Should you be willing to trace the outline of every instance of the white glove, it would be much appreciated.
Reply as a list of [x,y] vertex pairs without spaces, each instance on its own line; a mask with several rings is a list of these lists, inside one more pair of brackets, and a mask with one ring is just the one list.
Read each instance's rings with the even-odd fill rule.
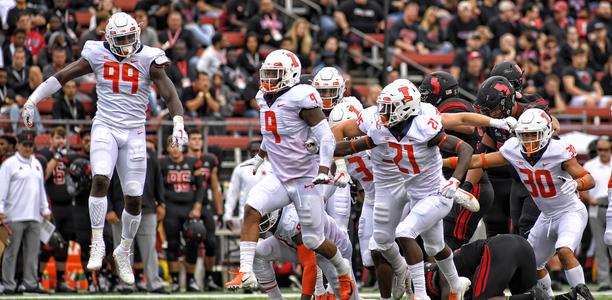
[[336,168],[336,172],[334,178],[334,185],[343,188],[347,186],[347,184],[352,184],[352,181],[346,167],[346,164],[343,158],[335,160]]
[[317,142],[312,138],[308,138],[305,142],[305,146],[307,150],[309,153],[314,155],[318,153],[319,151],[319,147]]
[[328,184],[332,182],[332,179],[328,174],[320,173],[312,180],[312,184],[314,185],[323,184]]
[[571,178],[564,177],[562,176],[558,176],[557,178],[563,181],[564,181],[564,183],[561,187],[561,193],[565,195],[567,195],[575,193],[578,185],[577,181]]
[[35,113],[36,107],[33,102],[32,102],[28,100],[24,105],[23,108],[22,116],[26,127],[31,128],[33,125],[33,118]]
[[447,198],[453,198],[455,195],[459,187],[460,181],[453,177],[451,177],[451,178],[445,181],[440,188],[439,193],[443,196]]
[[175,146],[182,146],[188,143],[188,136],[185,130],[184,131],[183,117],[181,116],[174,116],[173,119],[174,124],[172,136],[172,144]]
[[255,175],[258,169],[264,161],[264,160],[265,159],[258,155],[255,155],[254,157],[240,164],[239,167],[240,167],[252,166],[252,174]]
[[492,127],[500,129],[509,131],[514,129],[516,126],[518,122],[517,121],[514,117],[508,117],[504,119],[491,119],[490,122],[490,127]]

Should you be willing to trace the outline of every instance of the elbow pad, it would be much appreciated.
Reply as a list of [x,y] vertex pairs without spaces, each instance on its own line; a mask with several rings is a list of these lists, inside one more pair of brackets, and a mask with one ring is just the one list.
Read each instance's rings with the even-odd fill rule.
[[331,164],[333,160],[333,155],[335,150],[336,142],[334,136],[331,131],[330,127],[326,120],[323,120],[311,128],[312,133],[319,142],[319,151],[320,165],[324,167],[330,168]]

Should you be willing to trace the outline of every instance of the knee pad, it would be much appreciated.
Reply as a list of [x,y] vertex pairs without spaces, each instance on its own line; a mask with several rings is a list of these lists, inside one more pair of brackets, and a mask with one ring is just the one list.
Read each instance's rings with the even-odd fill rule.
[[264,241],[257,243],[257,245],[255,251],[256,259],[257,261],[257,257],[263,258],[267,257],[271,255],[273,251],[273,247],[269,243],[264,240]]
[[128,196],[141,196],[143,191],[143,184],[136,181],[128,181],[125,186],[125,189],[124,194]]
[[390,248],[394,243],[394,232],[379,231],[375,230],[371,239],[370,240],[370,245],[369,249],[372,250],[386,250]]
[[604,234],[604,243],[609,246],[612,246],[612,231],[606,231]]
[[306,234],[302,233],[302,238],[304,246],[309,249],[314,250],[318,248],[325,240],[325,236],[320,236],[313,234]]

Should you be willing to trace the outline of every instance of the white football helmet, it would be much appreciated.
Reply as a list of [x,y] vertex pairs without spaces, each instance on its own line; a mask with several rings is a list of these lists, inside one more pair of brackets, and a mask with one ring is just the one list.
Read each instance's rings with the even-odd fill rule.
[[137,51],[140,46],[140,34],[141,30],[135,19],[129,15],[123,12],[118,12],[111,16],[105,29],[105,37],[110,46],[111,53],[123,57],[128,57]]
[[357,119],[363,108],[362,104],[343,102],[341,102],[334,106],[329,115],[328,119],[330,126],[332,126],[345,120],[353,119]]
[[387,127],[391,127],[407,119],[411,116],[419,114],[420,110],[420,106],[421,94],[413,83],[406,79],[398,79],[384,87],[377,99],[377,110],[383,124]]
[[545,111],[535,108],[531,108],[522,113],[518,120],[518,123],[515,128],[515,132],[517,137],[522,144],[521,151],[528,154],[534,153],[546,147],[552,136],[552,121],[550,116]]
[[322,108],[325,110],[333,109],[335,105],[341,101],[345,90],[345,81],[343,77],[337,69],[333,67],[324,67],[314,77],[312,85],[317,89],[322,99]]
[[278,209],[262,216],[260,220],[259,227],[259,233],[263,233],[267,232],[275,226],[278,221],[282,211],[282,209]]
[[275,93],[285,88],[294,86],[299,83],[301,74],[301,64],[297,56],[290,51],[281,49],[273,51],[267,56],[260,69],[260,90],[264,93]]

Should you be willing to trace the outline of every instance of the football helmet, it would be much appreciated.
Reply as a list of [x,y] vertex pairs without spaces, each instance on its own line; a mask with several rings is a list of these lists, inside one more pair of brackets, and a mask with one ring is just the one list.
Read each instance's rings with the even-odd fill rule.
[[301,64],[297,56],[290,51],[281,49],[273,51],[267,56],[260,69],[260,89],[263,93],[268,94],[276,93],[283,89],[291,87],[299,83],[301,74]]
[[140,34],[141,30],[135,19],[129,15],[123,12],[118,12],[111,16],[105,29],[105,37],[107,42],[109,43],[111,52],[116,55],[122,57],[129,57],[140,48]]
[[270,230],[276,225],[279,220],[282,210],[283,209],[279,209],[271,212],[262,216],[259,225],[259,232],[262,233],[268,232]]
[[482,114],[496,118],[501,118],[510,117],[515,103],[516,102],[514,89],[508,80],[502,76],[491,76],[483,82],[478,91],[475,103],[475,107],[479,109]]
[[429,103],[435,106],[441,101],[450,97],[456,97],[458,94],[458,81],[449,73],[442,71],[437,71],[431,73],[425,77],[419,87],[419,91],[421,94],[421,100],[424,102]]
[[494,66],[491,71],[490,76],[502,76],[506,78],[512,85],[516,92],[522,92],[522,79],[523,71],[517,63],[513,61],[505,61],[500,63],[499,63]]
[[317,89],[322,99],[322,109],[327,110],[333,109],[336,104],[339,103],[343,96],[345,89],[345,80],[338,70],[333,67],[324,67],[314,77],[312,85]]
[[207,231],[205,225],[201,219],[190,219],[185,221],[183,225],[183,232],[182,230],[183,237],[186,243],[195,242],[201,242],[205,240]]
[[382,123],[387,127],[392,127],[412,116],[419,114],[420,110],[420,106],[421,94],[413,83],[406,79],[398,79],[384,87],[377,99],[377,111]]
[[357,119],[363,108],[361,104],[351,103],[345,102],[341,102],[334,106],[329,115],[328,119],[330,126],[332,126],[345,120],[353,119]]
[[531,108],[522,113],[518,120],[518,124],[515,128],[516,135],[522,146],[521,151],[525,153],[530,154],[537,152],[545,147],[546,147],[552,136],[552,119],[545,111],[535,108]]

